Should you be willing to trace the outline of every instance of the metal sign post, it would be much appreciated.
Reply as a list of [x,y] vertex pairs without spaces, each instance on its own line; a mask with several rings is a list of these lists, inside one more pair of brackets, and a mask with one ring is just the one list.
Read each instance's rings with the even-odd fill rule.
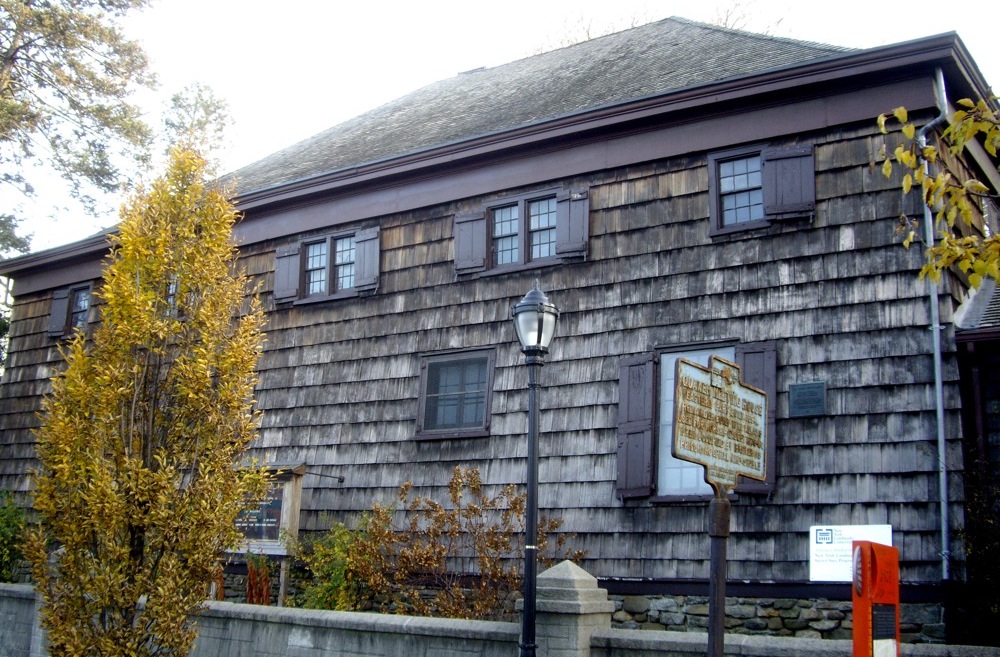
[[724,657],[725,593],[727,574],[727,542],[730,531],[731,505],[727,495],[736,487],[739,476],[762,480],[766,479],[766,393],[742,382],[738,365],[712,355],[708,369],[681,358],[677,362],[672,454],[677,458],[705,466],[705,479],[713,488],[715,495],[709,506],[709,533],[711,544],[709,616],[709,657]]

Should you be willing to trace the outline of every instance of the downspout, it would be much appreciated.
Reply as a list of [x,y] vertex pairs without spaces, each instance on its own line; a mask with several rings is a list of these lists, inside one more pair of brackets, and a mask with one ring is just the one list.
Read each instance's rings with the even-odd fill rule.
[[[945,423],[945,413],[943,389],[942,329],[940,318],[938,284],[929,279],[930,328],[932,332],[938,458],[939,502],[940,508],[941,572],[942,582],[950,579],[949,567],[950,552],[949,509]],[[940,114],[933,120],[919,129],[917,136],[918,145],[922,152],[927,143],[927,134],[947,120],[947,101],[942,69],[938,68],[936,72],[936,101]],[[924,221],[925,241],[928,248],[934,246],[935,234],[932,209],[924,202]],[[928,162],[922,159],[923,174],[929,175]]]

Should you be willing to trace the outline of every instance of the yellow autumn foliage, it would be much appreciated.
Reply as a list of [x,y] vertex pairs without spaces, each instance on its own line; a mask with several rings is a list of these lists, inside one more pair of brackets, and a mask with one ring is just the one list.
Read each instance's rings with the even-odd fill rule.
[[[882,164],[882,172],[887,178],[893,174],[894,162],[903,168],[902,188],[905,195],[915,188],[921,191],[924,204],[932,210],[935,220],[935,244],[927,248],[926,261],[919,275],[938,281],[944,271],[956,265],[966,276],[971,287],[978,287],[986,277],[998,278],[1000,259],[1000,236],[981,229],[955,229],[958,219],[971,228],[982,211],[982,204],[989,199],[995,202],[998,197],[986,185],[955,170],[935,145],[919,145],[915,125],[909,122],[906,108],[898,107],[890,115],[882,114],[876,119],[882,133],[888,133],[887,122],[894,117],[901,125],[900,129],[904,140]],[[974,141],[978,141],[994,159],[1000,147],[1000,122],[996,111],[997,101],[996,97],[976,102],[969,99],[958,100],[957,105],[962,107],[951,115],[948,125],[940,135],[946,153],[957,157]],[[903,244],[908,248],[917,238],[915,230],[909,230]],[[924,173],[925,163],[934,169]],[[910,221],[904,217],[904,225],[910,225]]]
[[36,480],[34,506],[42,521],[30,532],[24,549],[43,600],[43,619],[53,657],[187,655],[195,635],[190,616],[200,608],[219,557],[242,540],[234,524],[239,511],[262,497],[267,483],[261,469],[237,467],[259,424],[252,397],[262,345],[262,312],[238,270],[231,233],[237,214],[224,192],[205,181],[205,162],[193,151],[174,150],[163,176],[135,195],[122,209],[120,226],[98,292],[100,320],[91,337],[79,331],[64,349],[65,369],[54,378],[36,437],[41,469]]

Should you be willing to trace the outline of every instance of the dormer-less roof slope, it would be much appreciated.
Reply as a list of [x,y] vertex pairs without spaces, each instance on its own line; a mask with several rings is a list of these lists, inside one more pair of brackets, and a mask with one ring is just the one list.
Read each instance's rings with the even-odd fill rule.
[[844,53],[848,49],[721,28],[678,18],[670,18],[488,69],[480,69],[434,83],[287,148],[226,176],[237,181],[237,197],[272,187],[429,148],[504,131],[577,112]]

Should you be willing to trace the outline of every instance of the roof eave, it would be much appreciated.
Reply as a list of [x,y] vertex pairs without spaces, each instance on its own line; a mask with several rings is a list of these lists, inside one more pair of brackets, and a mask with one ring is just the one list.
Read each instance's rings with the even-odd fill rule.
[[34,271],[44,269],[56,262],[63,263],[71,261],[98,259],[107,254],[109,246],[109,236],[116,230],[111,228],[81,240],[68,244],[37,252],[15,257],[0,261],[0,276],[16,279],[22,275]]

